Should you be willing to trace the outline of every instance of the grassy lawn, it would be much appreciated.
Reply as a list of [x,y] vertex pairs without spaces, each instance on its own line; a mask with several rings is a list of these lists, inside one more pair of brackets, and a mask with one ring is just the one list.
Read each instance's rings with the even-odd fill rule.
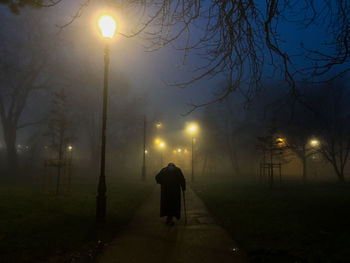
[[[92,179],[88,183],[85,178],[77,179],[73,183],[71,192],[55,195],[53,191],[44,191],[41,184],[33,179],[16,178],[17,183],[13,180],[0,182],[0,262],[6,261],[13,262],[47,262],[47,258],[62,254],[73,252],[82,248],[87,249],[96,244],[96,233],[94,224],[96,201],[96,191],[97,185]],[[110,240],[128,221],[136,209],[152,190],[152,184],[123,179],[108,181],[107,198],[107,223],[101,238],[105,241]]]
[[272,189],[268,187],[245,183],[223,182],[198,182],[192,186],[202,199],[210,211],[216,218],[218,223],[222,225],[248,254],[252,262],[277,262],[281,263],[288,262],[350,262],[350,185],[339,185],[332,183],[328,183],[304,185],[295,183],[287,184]]

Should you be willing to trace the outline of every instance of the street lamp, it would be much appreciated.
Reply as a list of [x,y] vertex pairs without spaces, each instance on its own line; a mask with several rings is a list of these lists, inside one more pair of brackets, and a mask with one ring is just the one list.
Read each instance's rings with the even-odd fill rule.
[[194,149],[195,135],[197,134],[198,130],[199,129],[197,124],[196,123],[192,123],[188,124],[186,131],[191,135],[192,139],[191,144],[192,142],[192,149],[191,166],[191,181],[194,182]]
[[311,139],[309,143],[311,147],[315,148],[319,146],[320,144],[319,140],[315,139]]
[[160,150],[160,164],[162,168],[163,162],[163,150],[165,149],[166,145],[164,141],[160,138],[156,138],[154,141],[155,146]]
[[68,190],[70,193],[71,189],[71,185],[72,171],[72,167],[73,153],[73,149],[72,145],[68,145],[67,149],[70,154],[68,164]]
[[161,168],[163,165],[163,151],[165,147],[165,142],[161,141],[159,144],[160,149],[161,153]]
[[103,99],[102,122],[102,132],[101,155],[100,174],[97,192],[96,203],[96,221],[99,226],[104,223],[106,219],[106,193],[105,170],[105,156],[106,134],[107,105],[108,89],[108,81],[109,59],[109,41],[114,37],[116,29],[116,23],[113,17],[109,15],[103,15],[98,19],[98,24],[101,34],[105,41],[104,54],[104,84]]
[[159,122],[155,124],[157,125],[156,126],[157,130],[162,128],[162,124],[163,123]]
[[146,115],[144,115],[143,136],[143,158],[142,163],[141,176],[141,180],[144,181],[146,180],[146,156],[147,152],[146,147],[146,128],[147,124],[146,119]]
[[70,162],[72,162],[73,148],[70,144],[67,148],[68,152],[70,152]]

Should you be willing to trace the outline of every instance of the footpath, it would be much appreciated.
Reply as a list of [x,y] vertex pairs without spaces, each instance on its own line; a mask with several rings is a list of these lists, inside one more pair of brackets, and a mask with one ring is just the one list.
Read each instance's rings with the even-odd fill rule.
[[187,219],[187,225],[185,226],[184,212],[182,207],[182,217],[180,221],[175,220],[175,226],[169,226],[165,224],[165,217],[159,218],[160,194],[160,186],[157,186],[148,200],[138,209],[130,223],[105,249],[99,258],[99,263],[164,263],[224,263],[228,262],[233,263],[239,263],[248,262],[244,252],[239,249],[224,229],[217,225],[200,199],[188,186],[186,193]]

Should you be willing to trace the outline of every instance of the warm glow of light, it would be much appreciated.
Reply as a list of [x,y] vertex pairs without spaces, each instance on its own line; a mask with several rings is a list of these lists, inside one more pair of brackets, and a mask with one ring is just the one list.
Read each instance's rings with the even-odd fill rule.
[[194,135],[197,133],[199,128],[197,124],[195,123],[191,123],[189,124],[188,124],[186,129],[189,134]]
[[320,143],[317,139],[314,139],[310,140],[310,145],[313,147],[317,147],[321,144]]
[[178,148],[177,151],[178,152],[180,153],[182,150],[181,148]]
[[99,18],[98,23],[101,33],[104,38],[107,38],[112,39],[115,34],[116,30],[116,23],[113,17],[109,15],[103,15],[103,16]]
[[143,151],[146,153],[144,154],[148,154],[148,151],[147,150]]
[[160,138],[156,138],[154,141],[155,146],[161,148],[159,149],[165,148],[166,144],[165,144],[164,140],[163,140]]
[[184,149],[184,153],[187,153],[189,151],[186,149]]
[[163,128],[162,127],[162,123],[158,122],[156,125],[157,129]]
[[175,150],[173,150],[173,153],[176,154],[178,152]]
[[73,147],[70,145],[66,148],[70,151],[72,151]]
[[277,138],[276,139],[277,144],[279,147],[283,147],[286,146],[286,142],[284,138],[279,137]]

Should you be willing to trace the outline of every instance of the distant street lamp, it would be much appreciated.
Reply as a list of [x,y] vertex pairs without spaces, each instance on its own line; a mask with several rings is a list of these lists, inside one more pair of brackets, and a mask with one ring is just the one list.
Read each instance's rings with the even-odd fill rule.
[[311,139],[309,143],[311,147],[315,148],[319,146],[320,144],[319,140],[315,139]]
[[156,126],[157,130],[162,128],[162,124],[163,123],[159,122],[155,124],[157,125]]
[[163,167],[163,151],[165,147],[165,142],[161,141],[159,144],[160,149],[161,153],[160,157],[161,156],[160,162],[161,164],[161,167]]
[[99,18],[98,23],[100,30],[101,34],[105,41],[104,56],[104,83],[103,100],[102,123],[102,134],[101,153],[101,157],[100,174],[97,192],[96,205],[96,221],[99,226],[104,223],[106,219],[106,193],[105,170],[105,156],[106,134],[107,105],[108,89],[108,81],[109,59],[109,41],[114,37],[116,29],[116,23],[112,16],[108,15],[104,15]]
[[67,148],[67,149],[70,154],[70,162],[72,162],[73,148],[70,144]]
[[67,148],[67,149],[70,154],[68,164],[68,190],[70,193],[71,189],[71,184],[72,170],[72,166],[73,162],[72,164],[73,156],[73,148],[70,144]]
[[197,134],[198,130],[198,125],[195,123],[190,123],[187,127],[187,132],[191,135],[192,141],[191,140],[192,145],[192,149],[191,166],[191,182],[194,182],[194,151],[195,135]]
[[165,149],[166,145],[164,141],[160,138],[156,138],[154,141],[155,147],[159,149],[160,151],[160,164],[162,168],[163,162],[163,150]]

